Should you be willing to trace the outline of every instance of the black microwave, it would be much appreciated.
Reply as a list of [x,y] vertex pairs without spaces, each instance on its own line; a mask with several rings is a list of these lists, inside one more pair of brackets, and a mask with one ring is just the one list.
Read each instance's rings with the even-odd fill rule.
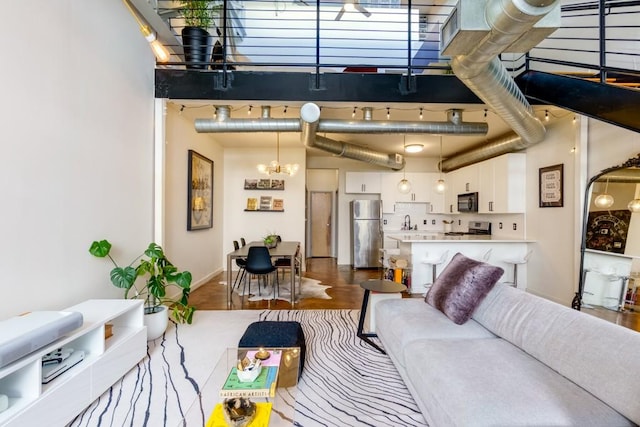
[[458,205],[458,212],[478,212],[478,192],[459,194],[457,199]]

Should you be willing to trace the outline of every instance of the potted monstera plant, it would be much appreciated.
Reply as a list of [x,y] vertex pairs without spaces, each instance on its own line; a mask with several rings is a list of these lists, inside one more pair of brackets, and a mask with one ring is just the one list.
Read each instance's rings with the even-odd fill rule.
[[181,14],[185,21],[185,27],[181,30],[186,66],[189,69],[207,69],[207,63],[211,57],[213,45],[211,36],[208,30],[212,27],[214,17],[218,15],[224,6],[222,0],[179,0]]
[[[180,271],[167,259],[161,246],[151,242],[146,250],[125,267],[121,267],[110,254],[112,246],[108,240],[93,241],[88,251],[96,257],[103,258],[108,257],[114,266],[110,273],[111,284],[124,290],[124,298],[140,298],[145,300],[145,321],[149,340],[156,339],[164,333],[168,324],[169,310],[171,316],[176,322],[191,324],[195,308],[188,304],[188,298],[190,293],[192,276],[189,271]],[[172,287],[179,289],[179,297],[169,297],[167,290]],[[143,281],[138,279],[143,277]]]

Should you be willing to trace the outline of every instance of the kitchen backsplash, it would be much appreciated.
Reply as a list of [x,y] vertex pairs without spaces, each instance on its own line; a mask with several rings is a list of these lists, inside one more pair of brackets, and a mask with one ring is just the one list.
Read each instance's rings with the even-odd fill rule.
[[383,230],[387,232],[402,231],[406,215],[408,215],[412,229],[416,226],[418,231],[444,232],[444,224],[442,220],[453,221],[452,227],[452,231],[467,232],[469,221],[490,221],[492,225],[492,236],[495,238],[524,238],[526,234],[524,228],[524,214],[460,214],[454,215],[432,214],[427,214],[423,203],[421,208],[417,207],[412,211],[406,211],[402,213],[388,214],[383,214]]

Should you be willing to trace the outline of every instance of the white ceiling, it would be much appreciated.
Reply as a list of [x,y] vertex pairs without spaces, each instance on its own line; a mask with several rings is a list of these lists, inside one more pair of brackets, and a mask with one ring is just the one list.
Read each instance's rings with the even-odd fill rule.
[[[488,134],[471,136],[443,135],[443,158],[450,157],[454,154],[512,132],[504,121],[491,111],[485,113],[484,105],[418,104],[355,104],[335,103],[317,103],[321,108],[321,119],[363,120],[362,107],[369,107],[373,108],[373,120],[387,120],[387,107],[389,109],[391,121],[419,121],[420,108],[423,109],[423,122],[447,122],[447,110],[455,108],[463,111],[462,119],[466,122],[487,122],[489,127]],[[300,118],[299,111],[304,102],[277,103],[269,104],[263,101],[255,102],[246,101],[215,104],[215,101],[171,100],[169,105],[191,120],[198,118],[213,118],[214,105],[228,105],[231,109],[231,119],[258,119],[261,115],[261,105],[270,105],[272,118]],[[321,135],[334,140],[353,144],[386,153],[403,153],[404,134],[344,134],[330,133]],[[276,133],[214,133],[217,141],[225,147],[275,147],[277,137]],[[440,152],[438,135],[406,134],[406,145],[417,143],[425,145],[422,153],[406,155],[410,157],[438,157]],[[548,106],[534,106],[534,112],[546,124],[574,115],[570,111]],[[280,134],[280,147],[301,146],[300,132],[284,133]],[[309,156],[327,156],[332,155],[316,149],[307,151]],[[549,121],[545,120],[545,111],[548,111]],[[352,119],[354,107],[357,113]],[[248,114],[250,105],[252,106],[250,115]]]

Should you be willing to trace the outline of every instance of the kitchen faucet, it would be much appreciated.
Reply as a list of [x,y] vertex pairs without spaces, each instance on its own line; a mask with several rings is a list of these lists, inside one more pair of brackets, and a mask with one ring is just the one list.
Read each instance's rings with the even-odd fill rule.
[[404,218],[403,230],[410,230],[411,228],[411,222],[410,215],[406,214]]

